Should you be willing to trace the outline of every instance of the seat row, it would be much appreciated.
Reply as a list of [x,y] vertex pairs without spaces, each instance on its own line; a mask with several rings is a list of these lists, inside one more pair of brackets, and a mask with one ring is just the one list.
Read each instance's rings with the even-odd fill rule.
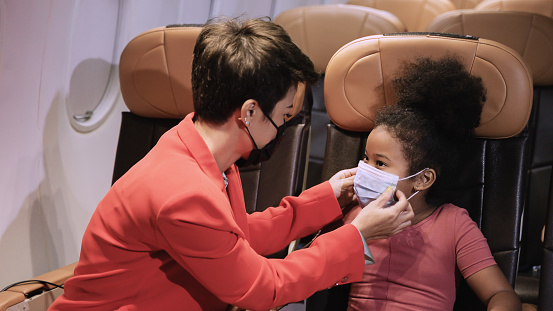
[[[311,58],[317,67],[323,74],[330,59],[338,47],[356,38],[371,35],[398,32],[406,32],[410,29],[398,17],[407,20],[402,14],[411,11],[418,23],[427,24],[423,30],[429,32],[455,34],[489,39],[503,44],[513,49],[522,57],[532,73],[534,89],[533,113],[530,119],[528,130],[530,135],[529,150],[530,161],[528,170],[527,193],[525,201],[524,220],[520,260],[521,284],[537,284],[536,271],[542,262],[543,250],[542,233],[545,223],[553,160],[553,130],[548,120],[553,117],[553,21],[551,13],[553,8],[553,1],[507,1],[488,0],[479,4],[476,9],[452,10],[446,6],[432,12],[428,9],[432,1],[425,2],[409,1],[409,5],[398,5],[406,1],[396,0],[392,1],[350,1],[349,3],[363,4],[372,6],[347,5],[300,7],[282,13],[274,20],[288,30],[296,42]],[[311,124],[312,129],[309,165],[307,180],[307,186],[316,184],[321,180],[326,138],[326,126],[330,123],[322,93],[324,86],[324,77],[317,87],[313,88],[314,99]],[[519,292],[524,295],[526,300],[537,304],[537,285],[532,291],[521,286]],[[528,273],[533,276],[528,280]],[[379,10],[385,8],[390,11]],[[426,15],[420,12],[427,11]]]
[[385,11],[390,12],[399,18],[405,24],[407,31],[413,32],[425,31],[427,26],[438,16],[449,11],[465,9],[471,9],[483,11],[519,11],[533,13],[538,13],[549,17],[553,17],[553,3],[549,0],[460,0],[361,0],[349,0],[347,4],[369,7]]
[[[552,42],[550,32],[551,20],[545,20],[546,30],[536,30],[532,37],[542,43],[537,51],[533,44],[517,49],[483,35],[463,36],[433,34],[410,34],[382,35],[386,33],[406,32],[392,28],[400,24],[392,14],[352,5],[330,6],[305,7],[295,13],[285,12],[274,20],[288,30],[294,40],[312,59],[317,69],[325,74],[320,86],[305,91],[303,112],[293,120],[272,159],[258,165],[240,169],[247,212],[259,211],[278,203],[283,196],[299,194],[307,186],[306,169],[311,146],[315,145],[315,131],[318,125],[329,133],[320,147],[323,155],[317,181],[326,179],[339,169],[354,166],[361,157],[365,138],[372,128],[372,117],[378,108],[393,103],[393,99],[381,86],[392,76],[400,61],[415,56],[438,56],[451,53],[459,54],[470,71],[481,76],[489,92],[483,115],[484,125],[478,129],[479,140],[466,154],[467,161],[459,170],[459,180],[450,185],[452,202],[467,208],[487,238],[495,258],[511,284],[515,285],[518,266],[522,213],[528,197],[527,176],[536,139],[536,104],[531,99],[543,91],[535,83],[535,70],[527,59],[542,59],[541,54],[551,57],[544,42]],[[129,111],[123,112],[114,170],[113,183],[150,150],[164,132],[177,123],[188,113],[193,111],[190,80],[192,51],[195,40],[201,28],[182,25],[171,25],[150,30],[138,36],[129,43],[121,56],[120,67],[121,92]],[[464,285],[458,294],[459,310],[477,310],[478,301]],[[22,300],[29,291],[28,284],[0,293],[0,300],[9,293],[11,301]],[[319,293],[307,302],[313,310],[332,309],[325,300],[327,293]],[[315,106],[322,103],[327,121],[316,123]],[[342,10],[348,10],[356,15],[340,20]],[[548,78],[550,71],[543,63],[539,67]],[[538,21],[531,24],[540,26],[542,18],[533,16]],[[288,250],[284,250],[275,257],[284,257]],[[320,20],[314,12],[323,12]],[[540,304],[551,306],[551,300]],[[7,307],[0,302],[0,310]]]

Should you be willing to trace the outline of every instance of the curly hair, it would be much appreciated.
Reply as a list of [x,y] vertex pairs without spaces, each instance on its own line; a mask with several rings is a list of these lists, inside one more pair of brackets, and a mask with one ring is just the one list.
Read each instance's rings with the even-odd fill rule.
[[197,39],[195,47],[192,68],[192,88],[195,114],[195,118],[219,124],[224,122],[248,99],[256,100],[265,114],[270,115],[277,102],[284,98],[289,88],[301,81],[309,85],[315,83],[319,77],[310,59],[294,43],[282,27],[264,19],[252,19],[236,18],[234,19],[213,20],[204,26]]
[[413,62],[405,63],[399,73],[392,81],[391,85],[397,97],[396,105],[386,106],[377,113],[375,126],[383,126],[401,143],[403,155],[409,164],[409,174],[413,174],[425,168],[433,168],[437,175],[436,181],[427,194],[427,199],[429,203],[437,204],[434,199],[441,188],[440,178],[452,167],[456,165],[458,149],[473,136],[475,128],[479,125],[482,108],[486,92],[481,78],[471,75],[459,59],[451,55],[436,60],[429,58],[416,58]]

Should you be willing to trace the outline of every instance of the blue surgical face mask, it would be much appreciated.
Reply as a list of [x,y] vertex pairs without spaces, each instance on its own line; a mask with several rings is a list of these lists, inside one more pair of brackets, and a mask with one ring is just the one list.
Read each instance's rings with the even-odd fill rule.
[[[400,179],[399,176],[380,170],[368,164],[361,160],[359,163],[357,172],[354,181],[354,188],[359,204],[364,207],[377,198],[390,186],[393,188],[394,194],[399,181],[411,178],[426,170],[427,168],[424,169],[415,174]],[[393,195],[384,207],[390,206],[397,203]],[[410,199],[420,191],[417,191],[406,200]]]

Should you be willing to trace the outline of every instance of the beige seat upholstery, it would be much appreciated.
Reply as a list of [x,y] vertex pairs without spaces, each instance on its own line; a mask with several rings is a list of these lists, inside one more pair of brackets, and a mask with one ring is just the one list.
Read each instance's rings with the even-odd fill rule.
[[326,125],[330,122],[324,105],[323,93],[324,73],[329,60],[336,51],[346,43],[358,38],[370,35],[387,33],[404,32],[406,29],[402,22],[394,15],[388,12],[367,7],[361,6],[338,4],[340,5],[322,5],[298,7],[283,12],[275,18],[274,22],[280,25],[289,33],[293,40],[313,62],[316,70],[321,72],[323,76],[318,83],[312,90],[313,104],[311,111],[311,129],[308,170],[306,183],[308,187],[315,185],[321,181],[321,171],[326,141]]
[[[553,19],[534,13],[511,11],[490,11],[468,10],[457,10],[442,14],[429,24],[426,31],[467,35],[483,38],[499,42],[513,49],[522,56],[532,72],[534,85],[553,85]],[[549,2],[553,5],[553,1]]]
[[[515,288],[522,301],[538,305],[538,278],[532,267],[542,265],[543,246],[541,230],[546,222],[548,198],[551,194],[549,185],[553,166],[553,127],[551,121],[553,117],[553,19],[540,14],[517,11],[499,11],[461,10],[445,13],[436,18],[428,27],[428,31],[471,35],[493,40],[504,44],[512,48],[520,54],[527,64],[532,73],[534,84],[534,95],[533,112],[529,122],[530,148],[529,155],[531,159],[523,229],[519,273]],[[553,279],[553,275],[547,277]]]
[[[6,291],[0,292],[0,311],[17,311],[21,310],[34,311],[46,311],[56,298],[62,294],[63,290],[50,285],[46,285],[36,282],[32,282],[27,284],[10,287]],[[73,276],[74,270],[76,262],[33,278],[33,280],[44,281],[62,286],[66,280]]]
[[[323,178],[331,175],[341,169],[355,166],[363,156],[366,137],[373,127],[376,111],[382,106],[395,104],[395,95],[388,86],[402,62],[417,56],[434,57],[438,58],[448,54],[457,54],[471,73],[481,77],[488,91],[481,118],[481,125],[474,131],[478,137],[470,146],[462,151],[463,161],[456,170],[457,178],[448,181],[447,201],[467,209],[471,217],[479,226],[489,243],[493,256],[510,283],[514,285],[517,271],[520,243],[521,221],[525,195],[528,143],[527,123],[531,112],[533,92],[531,75],[524,61],[515,51],[504,45],[490,40],[451,35],[415,34],[397,34],[365,37],[348,43],[333,56],[326,70],[325,97],[328,113],[333,124],[329,126],[328,137],[323,168]],[[311,310],[345,310],[349,288],[345,286],[335,286],[329,291],[326,306],[318,306]],[[465,283],[461,282],[458,288],[455,310],[480,310],[483,306]]]
[[478,4],[484,0],[451,0],[451,1],[455,6],[458,9],[472,9]]
[[418,32],[423,31],[430,22],[437,16],[448,11],[451,11],[456,9],[455,5],[449,0],[349,0],[347,4],[360,5],[387,11],[396,15],[406,26],[408,32]]
[[549,17],[553,17],[553,1],[549,0],[485,0],[477,5],[475,8],[477,10],[487,10],[510,11],[517,11],[535,13],[541,14]]
[[[508,138],[518,135],[525,127],[530,115],[532,92],[532,78],[527,66],[518,53],[502,44],[485,39],[469,38],[428,34],[398,34],[372,36],[355,40],[342,47],[333,57],[327,68],[325,95],[327,110],[332,122],[340,128],[351,131],[371,131],[375,113],[380,107],[394,103],[395,97],[386,84],[397,71],[402,61],[417,56],[435,57],[451,53],[458,55],[464,60],[471,73],[482,77],[487,91],[487,98],[482,114],[481,125],[474,131],[478,137],[496,139]],[[508,91],[511,84],[517,92]]]
[[112,182],[114,182],[147,153],[165,131],[175,125],[189,113],[193,111],[191,84],[191,68],[193,48],[201,27],[173,27],[169,26],[156,28],[142,33],[129,42],[122,54],[119,69],[120,88],[126,105],[130,111],[122,113],[122,122],[116,154]]
[[405,26],[396,16],[389,12],[363,6],[339,4],[335,5],[323,5],[298,7],[282,12],[273,20],[285,29],[304,53],[310,57],[317,71],[324,72],[329,60],[336,51],[345,44],[355,39],[371,35],[398,32],[402,32],[406,30]]

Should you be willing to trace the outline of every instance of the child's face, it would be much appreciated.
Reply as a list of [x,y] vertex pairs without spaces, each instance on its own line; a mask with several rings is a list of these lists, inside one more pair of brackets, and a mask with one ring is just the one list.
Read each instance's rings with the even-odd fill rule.
[[[409,175],[409,167],[408,162],[403,155],[401,143],[390,134],[384,127],[380,126],[373,129],[368,137],[366,146],[364,162],[380,170],[399,176],[400,179]],[[397,189],[398,189],[408,196],[411,192],[413,188],[409,180],[398,181]]]

